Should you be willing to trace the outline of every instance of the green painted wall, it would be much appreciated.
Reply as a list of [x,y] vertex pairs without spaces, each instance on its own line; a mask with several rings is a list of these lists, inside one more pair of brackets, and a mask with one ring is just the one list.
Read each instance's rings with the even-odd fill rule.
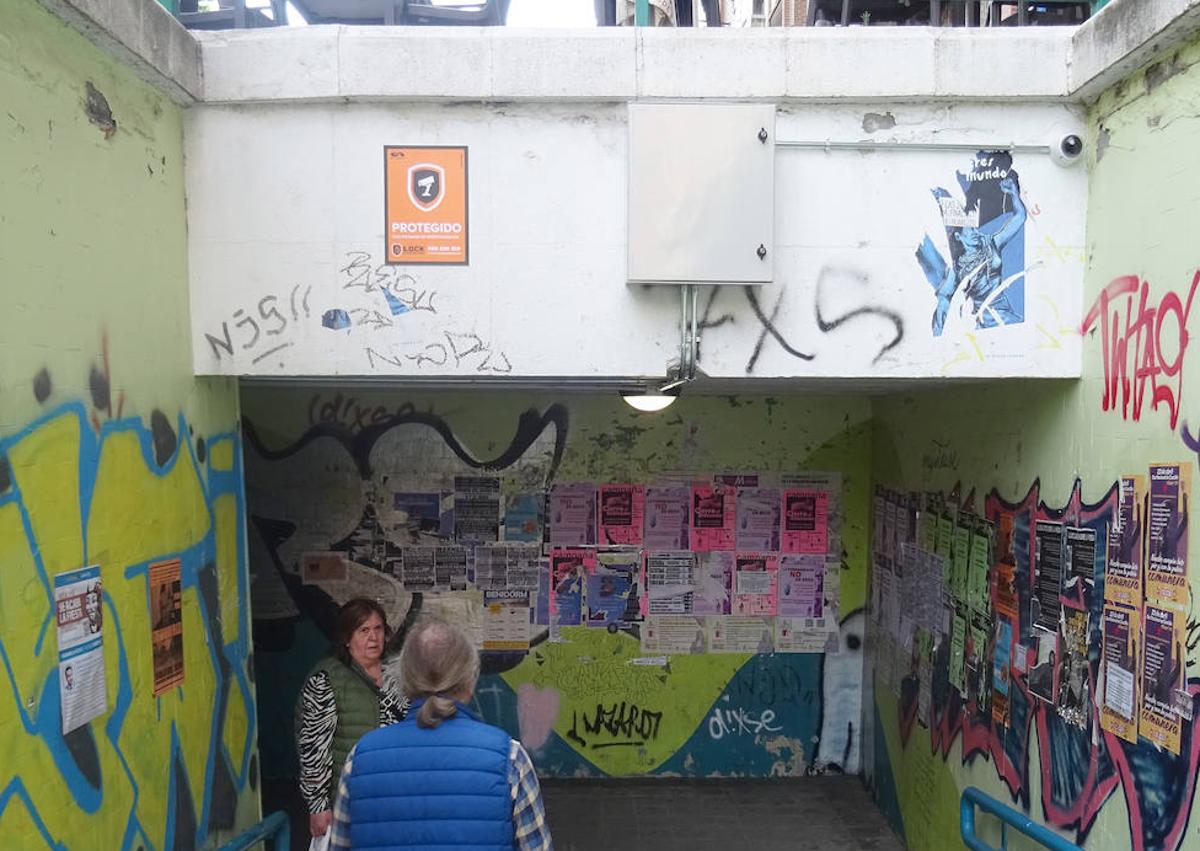
[[[237,397],[233,382],[194,380],[190,361],[181,108],[32,0],[0,3],[0,451],[0,693],[0,835],[6,848],[210,847],[258,818],[255,709],[249,671],[248,599]],[[54,574],[98,563],[104,588],[103,640],[108,712],[66,736],[62,735],[52,586]],[[147,565],[173,556],[181,559],[184,684],[154,698]]]
[[[1200,182],[1193,155],[1200,141],[1200,43],[1195,42],[1107,92],[1091,110],[1091,147],[1085,314],[1115,278],[1132,274],[1147,283],[1143,310],[1139,281],[1126,326],[1128,296],[1113,297],[1107,309],[1119,318],[1108,326],[1109,351],[1106,359],[1100,319],[1084,335],[1083,381],[945,389],[889,398],[876,403],[875,477],[879,483],[900,489],[974,492],[978,511],[990,490],[1009,503],[1021,502],[1034,486],[1048,510],[1066,507],[1079,478],[1083,504],[1103,502],[1120,474],[1145,473],[1150,462],[1188,462],[1200,474],[1195,436],[1200,422],[1200,293],[1193,284],[1200,260],[1195,238]],[[1051,719],[1048,733],[1034,722],[1027,750],[1027,777],[1016,792],[1018,805],[1087,849],[1196,847],[1195,813],[1196,744],[1189,724],[1184,724],[1184,755],[1174,759],[1145,742],[1126,748],[1098,733],[1096,742],[1073,750]],[[964,732],[955,732],[947,755],[936,749],[929,730],[917,725],[902,742],[900,708],[889,690],[877,682],[875,689],[881,747],[876,747],[876,783],[886,807],[895,791],[906,836],[914,849],[942,849],[957,845],[957,796],[972,784],[1009,803],[1014,798],[999,778],[994,759],[979,755],[963,764]],[[1200,586],[1200,534],[1192,527],[1188,551],[1193,601]],[[1106,405],[1105,359],[1113,376],[1123,362],[1130,385],[1116,381]],[[1187,655],[1191,692],[1197,691],[1195,642]],[[1088,775],[1091,756],[1100,759],[1095,775]],[[971,736],[986,738],[992,731],[978,727]],[[1047,801],[1062,812],[1048,816]],[[1094,672],[1100,647],[1092,646]]]
[[[650,482],[669,474],[841,472],[844,513],[840,604],[844,653],[673,656],[668,667],[631,665],[643,653],[634,634],[564,627],[564,643],[541,642],[525,657],[494,661],[478,692],[479,710],[523,739],[542,773],[549,776],[711,775],[758,776],[820,772],[837,763],[858,771],[861,674],[861,614],[866,592],[866,537],[871,440],[870,403],[863,398],[703,397],[687,394],[660,414],[637,414],[614,394],[534,395],[519,393],[419,394],[358,388],[246,388],[243,397],[255,621],[264,761],[279,773],[284,794],[291,782],[284,774],[291,747],[287,726],[300,677],[325,644],[332,613],[341,599],[363,592],[382,598],[395,621],[411,610],[412,597],[368,555],[353,558],[348,585],[303,585],[296,574],[301,553],[308,550],[347,549],[340,539],[385,519],[390,489],[408,489],[395,481],[428,480],[471,472],[463,458],[495,462],[505,487],[541,489],[547,481]],[[633,747],[620,727],[585,732],[583,719],[622,705],[662,715],[652,734]],[[463,618],[463,601],[433,601],[449,617]]]

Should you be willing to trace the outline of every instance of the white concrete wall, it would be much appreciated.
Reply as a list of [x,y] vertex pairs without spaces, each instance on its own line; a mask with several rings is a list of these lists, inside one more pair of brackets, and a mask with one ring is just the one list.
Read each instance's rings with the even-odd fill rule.
[[[678,351],[678,294],[670,288],[627,287],[625,233],[626,107],[615,102],[430,103],[382,102],[207,105],[190,109],[187,144],[193,339],[196,372],[202,374],[353,376],[658,376]],[[777,154],[775,283],[755,290],[764,323],[743,288],[725,288],[709,306],[707,290],[700,300],[709,324],[701,344],[701,369],[713,377],[809,377],[1072,376],[1078,373],[1086,175],[1081,167],[1063,169],[1043,154],[1017,155],[1014,163],[1030,214],[1026,230],[1026,321],[1008,328],[978,329],[961,323],[935,338],[930,330],[935,297],[914,256],[926,233],[945,256],[950,256],[933,189],[940,186],[961,198],[955,172],[970,167],[971,153],[914,151],[830,152],[780,149]],[[1072,107],[1050,103],[888,103],[848,105],[793,103],[780,110],[778,139],[881,140],[1043,144],[1077,122]],[[469,145],[471,262],[468,268],[383,267],[382,149],[385,144]],[[331,331],[320,324],[324,311],[341,308],[357,322],[350,330]],[[380,288],[385,286],[413,309],[393,316]],[[224,340],[227,328],[233,355],[214,347],[206,335]]]

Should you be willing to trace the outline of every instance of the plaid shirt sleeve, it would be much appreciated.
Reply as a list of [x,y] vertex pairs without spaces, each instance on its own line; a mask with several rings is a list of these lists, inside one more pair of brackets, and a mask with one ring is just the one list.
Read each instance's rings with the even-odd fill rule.
[[340,776],[338,790],[334,806],[330,831],[329,851],[351,851],[349,797],[347,779],[351,772],[355,749],[353,747],[348,755]]
[[513,819],[516,851],[553,851],[553,845],[545,814],[537,776],[529,756],[519,742],[513,740],[510,747],[509,783],[513,801]]

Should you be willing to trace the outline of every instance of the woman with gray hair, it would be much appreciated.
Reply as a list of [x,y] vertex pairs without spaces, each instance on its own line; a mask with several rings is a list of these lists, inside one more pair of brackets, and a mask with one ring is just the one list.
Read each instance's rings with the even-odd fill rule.
[[462,629],[436,619],[419,622],[409,634],[400,657],[400,677],[412,705],[405,721],[369,732],[360,739],[346,759],[338,789],[331,834],[330,849],[404,849],[430,847],[504,851],[553,851],[536,774],[524,748],[500,729],[484,723],[466,705],[472,700],[479,671],[479,654]]

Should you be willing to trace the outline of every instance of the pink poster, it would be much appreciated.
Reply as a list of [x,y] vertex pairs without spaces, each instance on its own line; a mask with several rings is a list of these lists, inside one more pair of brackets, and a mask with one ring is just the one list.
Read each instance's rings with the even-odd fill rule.
[[691,549],[696,552],[730,550],[735,549],[735,536],[736,518],[734,488],[726,485],[692,485],[692,512],[690,541]]
[[827,491],[806,489],[788,489],[783,492],[782,503],[783,522],[782,551],[792,553],[825,554],[828,546],[828,525],[829,495]]
[[778,606],[778,556],[771,554],[748,554],[738,553],[735,560],[733,615],[776,615]]
[[644,506],[645,492],[643,487],[639,485],[608,484],[599,486],[598,497],[599,527],[599,542],[601,546],[622,545],[640,546],[643,540]]

